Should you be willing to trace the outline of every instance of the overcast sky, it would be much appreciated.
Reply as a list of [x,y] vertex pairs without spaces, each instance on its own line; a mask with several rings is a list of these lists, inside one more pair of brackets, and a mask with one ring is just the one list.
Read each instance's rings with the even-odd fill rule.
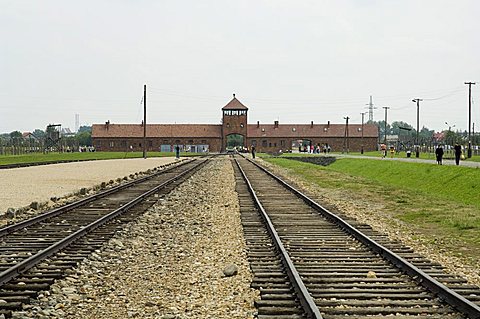
[[[81,126],[110,121],[114,123],[141,123],[143,86],[147,84],[148,123],[220,123],[220,110],[231,98],[233,92],[249,109],[249,122],[279,123],[343,123],[345,115],[358,124],[372,94],[375,107],[374,120],[384,119],[383,106],[389,106],[388,121],[405,121],[416,126],[416,106],[411,100],[416,97],[425,99],[420,106],[420,125],[439,131],[447,128],[446,122],[464,131],[468,124],[468,88],[464,81],[480,81],[480,1],[454,0],[381,0],[286,1],[282,0],[212,1],[130,1],[0,0],[0,132],[29,131],[55,122],[74,130],[75,114],[79,114]],[[480,132],[480,82],[473,87],[473,119]]]

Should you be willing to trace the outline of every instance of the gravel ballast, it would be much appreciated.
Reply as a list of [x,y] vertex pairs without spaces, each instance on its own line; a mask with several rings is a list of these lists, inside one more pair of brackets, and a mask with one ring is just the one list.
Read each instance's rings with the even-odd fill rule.
[[480,261],[467,258],[460,258],[453,253],[450,249],[438,242],[434,241],[427,236],[413,230],[406,224],[397,219],[390,218],[384,213],[385,209],[384,204],[379,201],[374,202],[366,200],[362,198],[353,192],[335,188],[322,188],[317,185],[305,181],[291,174],[288,170],[269,163],[261,159],[257,159],[260,163],[274,172],[296,187],[305,190],[308,195],[322,205],[335,213],[344,214],[361,222],[370,225],[374,230],[387,235],[390,239],[398,241],[412,248],[418,253],[433,261],[441,264],[445,267],[447,272],[457,275],[466,279],[472,284],[480,286]]
[[247,260],[232,166],[228,159],[215,159],[170,194],[161,199],[136,222],[128,225],[105,246],[79,265],[68,277],[54,284],[50,292],[43,295],[23,312],[14,314],[16,318],[215,318],[254,318],[254,302],[258,293],[250,287],[252,277]]
[[137,172],[142,171],[173,162],[176,159],[169,157],[158,158],[115,160],[108,160],[66,163],[0,170],[0,212],[6,212],[8,208],[15,208],[27,206],[34,202],[44,202],[53,197],[62,197],[86,187],[91,187],[96,184],[114,179]]

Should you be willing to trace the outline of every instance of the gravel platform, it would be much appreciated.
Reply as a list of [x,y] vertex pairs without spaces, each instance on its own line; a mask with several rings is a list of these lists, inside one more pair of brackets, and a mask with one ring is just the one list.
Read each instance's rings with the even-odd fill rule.
[[[230,160],[218,158],[212,161],[170,194],[160,200],[136,222],[128,225],[125,230],[119,233],[102,249],[83,262],[65,279],[57,282],[24,311],[15,313],[13,318],[170,318],[254,318],[254,300],[258,299],[258,293],[250,287],[252,276],[248,265],[232,166]],[[238,274],[231,276],[225,275],[224,268],[238,269]]]
[[163,157],[161,158],[106,160],[57,164],[27,167],[4,170],[0,170],[0,212],[4,212],[9,208],[17,208],[27,206],[34,202],[43,202],[47,201],[52,197],[62,197],[78,190],[84,187],[91,187],[96,184],[137,172],[149,169],[175,161],[173,157]]

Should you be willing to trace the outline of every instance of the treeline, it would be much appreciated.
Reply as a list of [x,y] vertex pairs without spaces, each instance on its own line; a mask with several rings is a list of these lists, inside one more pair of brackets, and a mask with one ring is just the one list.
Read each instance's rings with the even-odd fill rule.
[[88,147],[92,146],[91,130],[91,126],[81,126],[77,133],[68,133],[60,131],[54,131],[54,128],[50,128],[52,131],[37,129],[31,132],[27,132],[23,133],[19,131],[13,131],[9,133],[0,134],[0,155],[16,155],[37,152],[50,152],[54,151],[65,152],[72,152],[77,151],[82,147]]
[[[422,127],[418,133],[418,140],[419,144],[424,144],[428,145],[441,143],[449,145],[454,145],[455,143],[464,144],[468,143],[468,131],[454,131],[450,129],[446,129],[439,133],[444,133],[439,135],[433,130],[431,130],[426,127]],[[398,136],[398,140],[405,142],[415,143],[416,139],[417,131],[412,125],[402,121],[397,121],[390,123],[392,124],[387,123],[385,128],[385,120],[369,122],[377,125],[379,130],[379,137],[380,141],[383,141],[385,136],[385,131],[388,136]],[[477,134],[472,135],[472,144],[477,145],[480,140],[480,136]]]

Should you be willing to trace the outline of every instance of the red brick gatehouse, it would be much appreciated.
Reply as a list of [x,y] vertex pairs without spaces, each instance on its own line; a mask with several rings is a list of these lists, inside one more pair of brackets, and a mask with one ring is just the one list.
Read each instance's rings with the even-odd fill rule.
[[[274,152],[296,150],[303,145],[329,145],[334,152],[344,150],[348,146],[349,151],[360,151],[362,146],[362,140],[365,151],[371,151],[376,149],[378,141],[378,127],[373,124],[364,124],[362,137],[362,124],[348,124],[348,133],[345,124],[332,124],[328,121],[321,124],[315,124],[313,120],[308,124],[280,124],[277,120],[270,124],[263,124],[257,121],[256,124],[248,124],[248,108],[239,101],[234,95],[233,99],[222,108],[222,124],[147,124],[147,151],[173,151],[175,146],[179,145],[183,150],[194,152],[221,152],[226,150],[228,146],[236,145],[249,148],[254,145],[258,152]],[[103,124],[93,124],[92,129],[93,146],[99,151],[141,151],[143,140],[143,124],[115,124],[108,121]]]

